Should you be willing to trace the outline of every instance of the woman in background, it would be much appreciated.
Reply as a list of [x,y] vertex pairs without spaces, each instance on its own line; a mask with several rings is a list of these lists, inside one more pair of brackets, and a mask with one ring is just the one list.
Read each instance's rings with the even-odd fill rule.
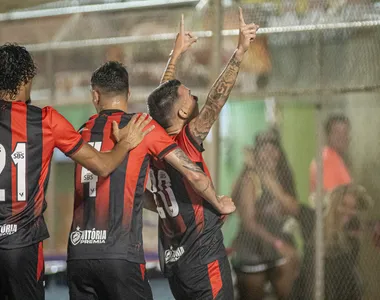
[[[360,235],[363,231],[363,213],[368,210],[372,202],[371,198],[363,187],[355,184],[349,184],[336,187],[328,196],[327,206],[324,218],[324,233],[325,251],[324,255],[325,267],[324,271],[325,275],[325,290],[324,292],[326,300],[358,300],[362,299],[362,293],[361,282],[358,270],[358,256],[360,248]],[[300,275],[294,287],[292,299],[312,299],[314,294],[313,288],[315,280],[314,274],[315,256],[315,220],[316,218],[314,210],[308,207],[301,205],[297,216],[302,230],[305,245],[304,258],[301,268]]]
[[259,300],[265,298],[265,287],[268,282],[272,284],[278,299],[288,299],[294,281],[297,276],[297,257],[292,237],[283,232],[283,225],[289,215],[297,214],[298,207],[293,176],[284,153],[282,149],[278,132],[273,130],[257,135],[254,148],[247,151],[245,165],[239,177],[232,196],[236,204],[241,223],[239,232],[234,242],[235,255],[233,260],[233,264],[237,277],[239,295],[241,300]]

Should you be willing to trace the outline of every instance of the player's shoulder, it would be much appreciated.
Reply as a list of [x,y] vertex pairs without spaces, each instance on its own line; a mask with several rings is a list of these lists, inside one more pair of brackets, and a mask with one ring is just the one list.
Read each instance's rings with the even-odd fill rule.
[[42,112],[42,116],[45,117],[51,117],[53,118],[57,116],[62,116],[56,109],[51,106],[45,106],[41,108],[40,108],[36,106],[31,106],[31,108],[37,112]]
[[58,111],[51,106],[45,106],[41,108],[40,108],[36,106],[31,105],[31,107],[35,108],[39,109],[38,108],[42,110],[44,112],[48,113],[57,112],[58,114]]
[[185,147],[186,151],[185,152],[191,151],[192,152],[198,153],[200,154],[205,151],[203,144],[199,144],[196,140],[191,132],[189,124],[186,124],[182,129],[176,136],[175,140],[178,144],[183,150]]
[[[153,131],[153,132],[157,132],[166,133],[165,129],[155,120],[152,118],[152,119],[147,126],[151,126],[154,125],[155,127]],[[145,118],[147,118],[151,117],[148,113],[139,112],[137,113],[127,114],[130,116],[130,120],[134,115],[137,115],[139,119],[143,114],[145,114]],[[148,134],[147,136],[149,136]]]

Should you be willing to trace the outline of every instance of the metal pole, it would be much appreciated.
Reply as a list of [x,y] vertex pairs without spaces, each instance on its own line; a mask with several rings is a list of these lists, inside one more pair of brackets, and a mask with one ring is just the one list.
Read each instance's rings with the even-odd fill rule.
[[[209,80],[211,86],[219,75],[221,69],[222,51],[223,47],[222,42],[222,32],[224,20],[223,19],[223,11],[222,0],[213,0],[212,3],[212,8],[214,19],[212,30],[213,31],[212,44],[212,48],[214,51],[212,54],[212,63],[210,75]],[[219,162],[220,154],[220,124],[218,119],[213,126],[212,131],[212,165],[213,169],[212,176],[215,188],[218,192],[219,186],[219,179],[220,167],[219,169],[220,161]]]
[[[322,95],[319,91],[317,94],[316,117],[317,127],[316,164],[317,168],[316,181],[316,209],[315,246],[316,244],[315,253],[315,300],[324,300],[324,235],[323,212],[324,189],[323,182],[324,184],[323,175],[323,148],[324,144],[323,129],[323,100]],[[322,72],[321,68],[322,62],[321,39],[321,35],[318,31],[316,35],[316,50],[315,52],[316,58],[317,80],[318,90],[321,88]]]
[[[57,50],[81,48],[112,45],[119,45],[139,43],[146,43],[152,41],[166,41],[175,39],[176,35],[175,33],[162,33],[160,34],[133,36],[112,37],[104,38],[81,40],[76,40],[57,42],[50,42],[35,44],[29,44],[24,46],[29,50],[27,51],[36,52],[47,51],[48,49]],[[355,22],[335,23],[311,25],[296,25],[277,27],[261,28],[257,35],[266,35],[276,33],[307,32],[311,32],[342,29],[359,29],[376,28],[380,26],[380,20],[375,21],[363,21]],[[200,38],[205,38],[212,37],[212,31],[198,31],[193,33]],[[239,31],[237,30],[222,30],[222,36],[237,36]]]

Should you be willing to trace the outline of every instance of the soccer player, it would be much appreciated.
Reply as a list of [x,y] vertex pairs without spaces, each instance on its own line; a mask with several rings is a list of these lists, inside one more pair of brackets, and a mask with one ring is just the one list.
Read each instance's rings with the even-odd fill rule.
[[[117,169],[108,178],[98,178],[80,165],[76,165],[75,178],[75,198],[73,219],[68,248],[68,273],[70,298],[75,300],[94,299],[110,300],[127,299],[152,299],[152,293],[146,275],[142,236],[142,219],[143,197],[148,176],[150,156],[167,162],[182,176],[186,178],[193,189],[202,197],[211,202],[219,213],[226,214],[233,212],[236,208],[229,197],[217,197],[210,180],[204,172],[189,159],[177,145],[156,122],[152,122],[156,127],[135,149],[131,151]],[[91,79],[93,102],[98,113],[89,119],[81,129],[83,139],[99,150],[106,151],[113,148],[114,143],[110,138],[111,125],[115,121],[119,122],[121,127],[127,125],[134,114],[128,114],[128,100],[130,96],[128,72],[122,64],[115,62],[107,62],[94,72]]]
[[[159,249],[161,261],[161,267],[164,273],[168,277],[171,290],[175,298],[179,300],[194,299],[222,299],[229,300],[233,299],[233,289],[230,268],[223,242],[223,236],[221,230],[223,219],[220,213],[211,206],[207,200],[196,194],[186,179],[165,162],[155,160],[152,165],[150,173],[151,185],[150,189],[153,193],[160,219],[160,228],[159,232],[160,240]],[[162,84],[148,97],[148,106],[149,112],[155,121],[160,124],[190,159],[206,172],[209,177],[209,172],[202,156],[203,148],[202,143],[216,120],[230,93],[235,83],[244,53],[248,50],[251,41],[255,39],[258,26],[254,24],[246,25],[240,8],[240,32],[238,46],[224,70],[212,87],[204,106],[198,115],[197,99],[180,81],[174,80],[175,64],[181,54],[195,41],[195,37],[190,33],[185,33],[183,17],[181,21],[181,28],[162,80]]]
[[121,163],[126,156],[128,151],[134,148],[153,128],[143,131],[150,121],[141,119],[121,132],[117,132],[120,140],[110,153],[100,153],[90,146],[84,143],[81,136],[64,117],[51,107],[40,108],[26,103],[30,98],[32,81],[36,73],[36,68],[32,58],[25,48],[12,44],[0,45],[0,299],[17,300],[40,300],[44,299],[43,279],[44,275],[44,264],[42,243],[49,235],[43,216],[46,206],[45,196],[49,177],[49,173],[54,147],[58,148],[78,163],[82,164],[99,176],[107,176]]

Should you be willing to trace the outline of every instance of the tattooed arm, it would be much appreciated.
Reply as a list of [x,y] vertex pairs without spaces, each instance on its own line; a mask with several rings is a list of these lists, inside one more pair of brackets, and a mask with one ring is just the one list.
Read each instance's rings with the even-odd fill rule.
[[166,155],[164,159],[169,163],[176,169],[186,178],[193,188],[197,193],[199,195],[211,204],[219,213],[223,214],[227,214],[232,213],[236,209],[234,204],[231,198],[224,196],[217,196],[216,192],[209,177],[195,164],[193,163],[181,149],[178,148]]
[[167,81],[175,79],[175,69],[177,61],[183,53],[187,51],[191,46],[191,45],[197,41],[197,38],[190,32],[185,31],[184,26],[184,17],[182,13],[181,18],[180,27],[180,31],[177,35],[174,47],[171,53],[166,67],[163,75],[161,79],[161,84]]
[[176,63],[180,56],[179,54],[174,53],[174,51],[171,52],[173,53],[171,53],[167,64],[163,75],[161,79],[160,85],[170,80],[176,79],[175,78],[175,69]]
[[251,41],[255,39],[258,26],[254,24],[246,25],[242,14],[242,10],[240,8],[240,14],[239,18],[240,22],[239,33],[239,39],[238,46],[225,68],[212,87],[209,93],[205,103],[198,116],[191,121],[189,125],[190,131],[198,143],[202,143],[208,134],[212,126],[217,119],[221,110],[225,104],[236,81],[240,67],[242,61],[245,53],[248,49]]

